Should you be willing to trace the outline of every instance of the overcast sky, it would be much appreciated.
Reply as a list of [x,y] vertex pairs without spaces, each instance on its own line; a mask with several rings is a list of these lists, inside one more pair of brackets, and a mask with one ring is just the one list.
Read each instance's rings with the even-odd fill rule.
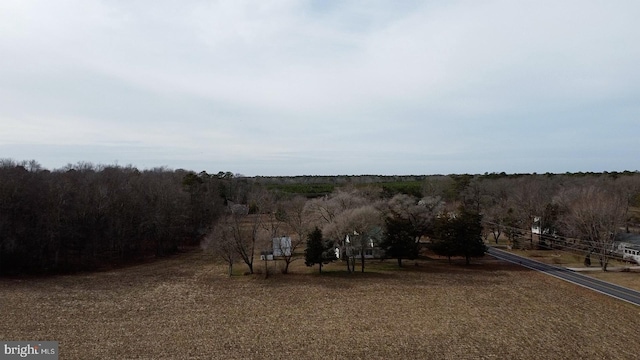
[[541,0],[401,1],[241,1],[77,0],[61,1],[1,0],[0,5],[0,158],[34,159],[51,169],[82,161],[104,164],[131,164],[141,169],[161,166],[211,172],[230,171],[247,175],[428,174],[507,172],[619,171],[640,169],[640,1]]

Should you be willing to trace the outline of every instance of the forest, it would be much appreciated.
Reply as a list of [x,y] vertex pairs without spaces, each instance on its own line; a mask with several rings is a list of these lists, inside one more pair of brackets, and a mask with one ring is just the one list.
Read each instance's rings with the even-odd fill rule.
[[[360,252],[363,272],[365,241],[375,238],[401,266],[401,259],[416,256],[415,247],[429,239],[434,249],[445,254],[452,249],[436,241],[450,237],[454,228],[461,234],[480,223],[477,233],[485,243],[506,238],[512,246],[533,246],[532,224],[542,229],[537,245],[568,247],[594,254],[606,263],[608,249],[619,232],[638,232],[640,196],[640,174],[635,171],[598,173],[532,174],[487,173],[474,175],[347,176],[247,177],[221,171],[215,174],[163,168],[140,170],[132,166],[76,164],[53,170],[44,169],[35,161],[17,161],[4,159],[0,161],[0,274],[57,273],[94,270],[169,255],[181,250],[201,246],[232,266],[238,262],[245,264],[250,274],[254,271],[254,258],[271,245],[272,239],[282,235],[290,235],[292,251],[284,256],[285,273],[290,262],[301,258],[309,234],[318,227],[324,238],[339,241],[350,234],[351,258],[345,261],[348,271],[355,271],[356,254]],[[474,224],[466,225],[457,214],[468,214]]]
[[223,210],[225,198],[231,196],[234,185],[225,174],[211,176],[180,170],[171,171],[163,168],[141,171],[133,167],[105,166],[82,163],[51,171],[42,168],[34,161],[19,163],[5,159],[0,164],[0,274],[27,273],[53,273],[95,269],[105,266],[138,261],[151,257],[164,256],[175,252],[182,246],[197,245],[216,217]]

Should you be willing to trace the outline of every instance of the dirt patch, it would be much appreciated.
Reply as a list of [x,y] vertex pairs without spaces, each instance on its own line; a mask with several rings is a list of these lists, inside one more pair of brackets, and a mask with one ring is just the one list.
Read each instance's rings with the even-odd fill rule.
[[226,267],[200,252],[196,251],[148,264],[92,274],[43,278],[0,280],[0,310],[0,338],[7,340],[58,340],[62,359],[212,359],[350,358],[357,359],[424,358],[437,359],[536,359],[633,358],[640,350],[636,335],[640,308],[556,279],[498,261],[488,257],[468,267],[437,260],[409,263],[400,272],[389,268],[390,262],[370,262],[368,274],[345,274],[343,264],[336,263],[325,266],[326,274],[318,275],[298,261],[290,275],[275,275],[263,280],[258,276],[226,276]]

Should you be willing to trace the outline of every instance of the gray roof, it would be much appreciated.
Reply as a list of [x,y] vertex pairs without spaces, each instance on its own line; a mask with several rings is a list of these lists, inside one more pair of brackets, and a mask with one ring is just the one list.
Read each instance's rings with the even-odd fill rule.
[[639,245],[640,245],[640,234],[628,233],[620,233],[616,235],[615,241],[618,242],[622,242],[630,244]]

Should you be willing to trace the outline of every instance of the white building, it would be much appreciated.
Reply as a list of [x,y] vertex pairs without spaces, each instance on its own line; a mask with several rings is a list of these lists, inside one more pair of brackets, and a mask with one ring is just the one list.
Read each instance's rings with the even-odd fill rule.
[[290,237],[286,236],[280,236],[282,237],[274,238],[272,240],[273,252],[273,256],[277,257],[280,256],[291,256],[291,252],[292,242]]

